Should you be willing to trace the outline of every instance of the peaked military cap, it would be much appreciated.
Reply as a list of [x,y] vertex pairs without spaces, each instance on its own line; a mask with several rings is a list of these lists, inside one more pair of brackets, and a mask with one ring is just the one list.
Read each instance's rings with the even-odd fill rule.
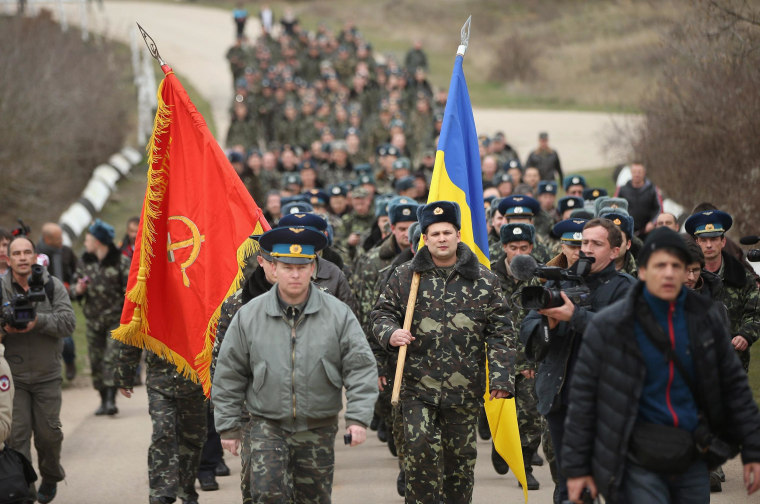
[[458,231],[461,227],[461,211],[459,206],[456,202],[442,200],[422,205],[417,208],[417,219],[420,224],[423,235],[431,224],[441,222],[447,222],[453,224]]
[[518,194],[505,197],[499,203],[498,209],[500,213],[506,217],[517,216],[536,216],[540,211],[540,205],[538,201],[530,196]]
[[537,193],[538,195],[543,194],[552,194],[556,195],[558,191],[558,187],[556,182],[552,181],[539,181]]
[[583,199],[589,201],[595,200],[600,197],[607,196],[608,194],[607,190],[603,188],[588,188],[583,191]]
[[281,209],[281,213],[284,217],[284,215],[300,213],[310,213],[314,211],[313,206],[309,203],[301,201],[295,201],[284,204]]
[[414,187],[415,180],[415,176],[407,176],[399,179],[395,181],[394,186],[396,191],[399,192],[404,191],[410,189]]
[[272,258],[278,261],[291,264],[308,264],[314,260],[318,251],[324,249],[327,244],[327,236],[313,228],[302,226],[291,226],[289,227],[277,227],[263,234],[259,240],[260,246],[269,251]]
[[323,191],[319,189],[312,189],[302,194],[305,198],[312,206],[316,205],[327,206],[329,198],[328,194]]
[[533,225],[524,223],[510,223],[502,226],[500,230],[500,239],[502,244],[519,241],[526,241],[532,244],[534,243],[535,229]]
[[401,157],[397,159],[392,163],[392,167],[394,170],[403,169],[411,170],[411,161],[406,157]]
[[585,188],[588,187],[584,176],[575,174],[576,175],[570,175],[564,178],[563,183],[563,187],[566,192],[570,186],[577,185],[581,185]]
[[500,185],[502,183],[509,183],[513,184],[513,179],[510,174],[505,173],[496,174],[493,180],[493,185],[496,186]]
[[692,215],[685,221],[684,226],[686,232],[695,237],[712,237],[721,236],[731,228],[733,220],[730,214],[719,210],[707,210]]
[[327,231],[327,221],[319,215],[314,213],[291,213],[293,214],[284,215],[278,222],[277,227],[310,227],[322,232]]
[[567,219],[562,221],[561,221],[554,226],[552,231],[554,235],[559,237],[562,243],[564,243],[568,245],[580,247],[582,243],[582,234],[583,228],[588,221],[585,219]]
[[340,196],[347,196],[348,192],[348,188],[344,185],[340,184],[331,185],[328,189],[329,197]]
[[584,206],[584,202],[582,198],[575,196],[567,196],[560,198],[557,205],[559,214],[562,215],[565,211],[569,210],[582,209]]

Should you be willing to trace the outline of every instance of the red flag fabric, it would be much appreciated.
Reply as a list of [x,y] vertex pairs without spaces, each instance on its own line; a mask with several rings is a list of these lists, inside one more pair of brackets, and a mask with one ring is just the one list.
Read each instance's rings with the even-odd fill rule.
[[244,186],[175,75],[168,66],[163,66],[165,77],[158,89],[158,105],[152,138],[147,148],[149,155],[148,182],[120,326],[113,333],[114,338],[128,344],[145,348],[176,364],[179,371],[195,381],[200,381],[207,396],[210,390],[209,368],[216,327],[222,302],[239,288],[244,259],[255,251],[257,244],[250,236],[271,229],[260,210]]

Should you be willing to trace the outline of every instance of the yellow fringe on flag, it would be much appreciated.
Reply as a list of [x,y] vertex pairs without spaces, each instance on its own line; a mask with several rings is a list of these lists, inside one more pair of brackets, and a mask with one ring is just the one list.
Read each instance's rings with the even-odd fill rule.
[[[237,258],[239,270],[228,291],[224,298],[213,314],[209,322],[205,335],[204,348],[196,357],[195,362],[202,387],[206,396],[210,396],[211,381],[210,368],[213,349],[216,337],[216,331],[221,312],[221,308],[225,300],[238,290],[244,277],[243,270],[247,259],[259,250],[259,242],[248,237],[240,246],[237,251]],[[263,233],[263,229],[259,221],[252,234],[259,235]]]
[[[151,260],[154,256],[153,247],[155,240],[155,221],[160,215],[159,207],[166,191],[167,183],[168,144],[163,159],[159,154],[158,137],[166,133],[171,122],[171,108],[164,101],[162,96],[165,80],[162,80],[157,92],[157,100],[158,106],[154,122],[153,132],[146,149],[149,154],[146,193],[141,220],[143,224],[140,246],[139,266],[136,283],[125,296],[135,304],[132,320],[127,324],[123,324],[112,332],[112,337],[126,344],[144,347],[159,355],[166,356],[174,353],[160,342],[150,337],[147,316],[144,305],[147,293],[146,283],[150,273]],[[194,371],[180,355],[172,355],[172,360],[178,365],[185,376]]]

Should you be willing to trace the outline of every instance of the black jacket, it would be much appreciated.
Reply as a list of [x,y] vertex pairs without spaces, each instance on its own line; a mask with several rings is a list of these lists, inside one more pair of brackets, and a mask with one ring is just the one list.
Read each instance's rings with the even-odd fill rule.
[[628,212],[634,219],[634,230],[637,235],[644,229],[647,223],[654,220],[659,214],[661,210],[660,196],[656,187],[652,182],[647,179],[642,187],[635,189],[630,181],[619,189],[617,196],[628,200]]
[[[638,412],[638,405],[645,378],[645,368],[634,331],[635,305],[643,290],[643,282],[639,282],[624,298],[598,313],[590,323],[584,335],[579,356],[570,385],[570,399],[561,458],[566,477],[593,476],[597,487],[609,502],[624,502],[618,493],[623,475],[630,437]],[[696,378],[694,385],[698,392],[697,404],[705,416],[713,433],[718,433],[726,440],[741,445],[743,463],[760,462],[760,413],[750,390],[747,377],[734,351],[718,305],[705,297],[690,291],[684,304]]]
[[[545,416],[552,410],[567,404],[567,395],[564,385],[572,374],[582,335],[595,313],[620,299],[635,281],[631,276],[615,270],[614,261],[605,269],[586,278],[586,284],[591,291],[590,306],[586,307],[577,306],[570,321],[561,323],[550,333],[551,337],[548,353],[540,363],[536,377],[536,392],[538,399],[538,412]],[[532,309],[522,322],[520,333],[520,340],[525,346],[528,359],[534,359],[532,339],[540,337],[541,323],[541,315]],[[562,281],[562,290],[578,284]]]

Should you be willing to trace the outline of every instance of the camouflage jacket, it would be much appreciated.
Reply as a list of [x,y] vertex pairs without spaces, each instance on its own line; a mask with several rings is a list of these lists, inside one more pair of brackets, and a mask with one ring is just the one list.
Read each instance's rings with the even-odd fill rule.
[[359,258],[356,265],[354,284],[359,306],[357,317],[366,335],[371,335],[370,322],[370,314],[380,293],[375,290],[380,271],[391,263],[400,251],[394,235],[391,235],[377,246],[369,250],[366,255]]
[[542,209],[534,218],[533,221],[537,236],[540,236],[543,243],[547,245],[550,241],[551,231],[556,222],[553,214]]
[[[491,262],[491,269],[497,276],[506,301],[510,308],[510,316],[514,327],[519,328],[524,318],[527,314],[527,310],[523,310],[513,301],[515,297],[519,296],[519,292],[528,282],[518,280],[513,277],[506,264],[506,260],[503,255],[500,259]],[[524,346],[520,340],[518,338],[515,343],[517,352],[515,363],[515,373],[526,370],[535,369],[535,363],[526,357]]]
[[[88,325],[103,329],[109,329],[118,324],[121,316],[129,273],[131,260],[118,250],[115,245],[111,245],[107,254],[101,262],[94,254],[84,253],[69,291],[71,298],[83,302],[83,312],[87,320]],[[88,285],[86,291],[80,297],[75,293],[76,281],[81,278],[88,278]]]
[[730,321],[730,336],[743,335],[751,346],[760,336],[760,294],[753,277],[738,260],[723,251],[721,266],[717,274],[723,280],[723,302],[727,308]]
[[619,270],[630,275],[635,278],[638,278],[638,266],[636,261],[633,255],[630,251],[626,251],[623,267]]
[[363,251],[361,245],[353,246],[349,245],[347,240],[351,234],[356,233],[360,235],[360,244],[370,231],[376,219],[372,210],[366,215],[359,216],[353,212],[349,212],[341,217],[343,224],[343,242],[338,244],[349,253],[349,262],[354,261]]
[[374,335],[386,351],[398,351],[389,342],[391,334],[402,326],[414,271],[420,273],[420,283],[411,328],[416,339],[408,346],[401,399],[414,399],[445,407],[457,406],[474,407],[482,403],[486,384],[486,356],[488,360],[490,388],[514,393],[515,334],[509,316],[509,311],[495,275],[480,263],[467,245],[460,243],[457,249],[457,262],[446,276],[446,269],[436,267],[426,246],[421,248],[412,261],[398,267],[391,275],[371,315]]

